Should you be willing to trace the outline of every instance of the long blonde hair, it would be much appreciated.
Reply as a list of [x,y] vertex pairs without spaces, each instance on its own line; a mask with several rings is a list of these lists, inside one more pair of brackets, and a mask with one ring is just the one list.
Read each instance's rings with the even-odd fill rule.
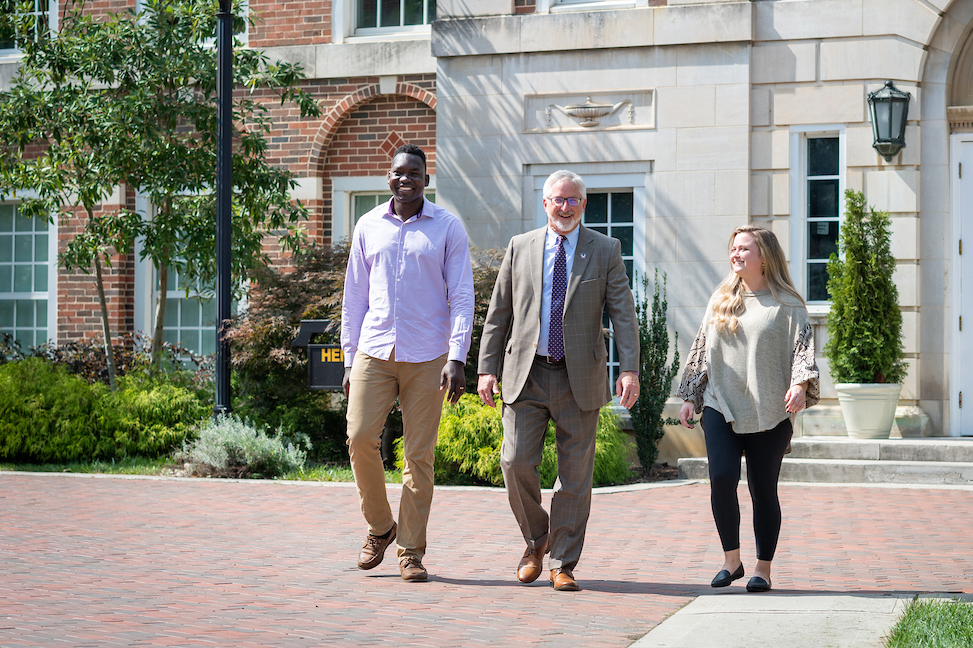
[[[729,239],[728,248],[729,253],[738,234],[747,233],[752,235],[756,241],[763,264],[762,268],[767,286],[773,297],[780,303],[786,303],[780,298],[785,294],[793,297],[803,306],[804,301],[793,284],[782,248],[774,233],[762,227],[748,225],[736,228]],[[710,323],[714,324],[720,332],[728,331],[732,333],[736,332],[739,322],[739,317],[744,311],[744,295],[745,289],[743,281],[732,269],[729,274],[719,285],[714,293]]]

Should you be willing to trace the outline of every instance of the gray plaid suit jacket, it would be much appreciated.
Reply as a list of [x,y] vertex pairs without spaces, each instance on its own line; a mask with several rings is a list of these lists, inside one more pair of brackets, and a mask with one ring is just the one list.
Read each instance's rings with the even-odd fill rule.
[[[572,392],[581,410],[597,409],[612,399],[606,367],[607,354],[603,317],[606,305],[612,323],[621,371],[639,371],[639,336],[633,297],[622,258],[619,241],[581,226],[566,294],[563,324],[566,367]],[[508,403],[516,401],[524,386],[535,357],[540,330],[543,277],[543,261],[546,226],[511,238],[495,286],[481,339],[477,373],[500,375],[502,399]]]

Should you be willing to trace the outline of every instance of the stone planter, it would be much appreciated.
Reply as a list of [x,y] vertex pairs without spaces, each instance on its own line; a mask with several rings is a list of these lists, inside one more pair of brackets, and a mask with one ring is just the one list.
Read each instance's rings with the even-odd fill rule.
[[884,439],[889,437],[894,420],[899,395],[901,388],[901,384],[871,384],[837,383],[835,387],[849,437],[863,439]]

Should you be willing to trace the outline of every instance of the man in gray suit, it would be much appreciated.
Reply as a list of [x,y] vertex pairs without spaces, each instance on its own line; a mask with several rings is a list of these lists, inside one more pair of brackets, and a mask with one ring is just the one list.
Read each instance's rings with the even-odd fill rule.
[[[619,355],[620,374],[615,386],[621,405],[629,409],[638,399],[639,336],[634,303],[620,249],[620,242],[579,225],[587,202],[584,181],[576,173],[557,171],[545,181],[543,205],[548,218],[547,226],[512,238],[500,268],[482,335],[478,369],[478,392],[484,404],[495,406],[494,395],[500,393],[497,377],[502,367],[504,437],[501,452],[501,466],[511,507],[528,546],[516,572],[520,582],[531,583],[541,574],[544,554],[550,552],[550,579],[556,590],[573,591],[580,589],[572,574],[581,554],[590,507],[597,421],[600,407],[611,400],[606,366],[607,350],[602,315],[607,306]],[[541,504],[539,471],[548,421],[555,421],[559,474],[549,516]]]

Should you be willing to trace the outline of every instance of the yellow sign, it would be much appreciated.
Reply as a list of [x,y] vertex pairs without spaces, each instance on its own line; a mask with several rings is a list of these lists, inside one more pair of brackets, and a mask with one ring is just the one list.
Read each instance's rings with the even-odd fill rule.
[[343,350],[339,347],[333,347],[329,348],[320,348],[321,355],[320,360],[326,363],[335,362],[344,364],[344,355]]

